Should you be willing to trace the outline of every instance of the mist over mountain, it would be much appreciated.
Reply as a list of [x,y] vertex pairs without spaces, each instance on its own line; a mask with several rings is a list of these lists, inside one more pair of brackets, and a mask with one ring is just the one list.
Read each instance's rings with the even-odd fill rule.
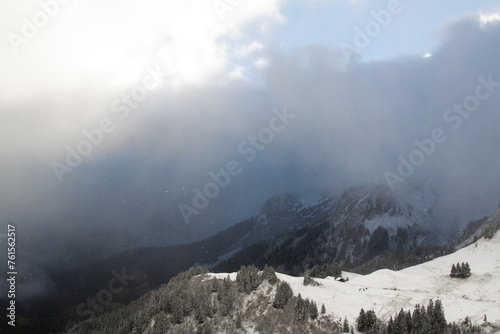
[[[101,290],[96,297],[89,297],[77,307],[71,307],[54,319],[24,321],[21,327],[11,332],[51,333],[65,331],[71,333],[103,333],[112,332],[177,333],[186,331],[208,333],[229,331],[233,332],[314,333],[346,333],[355,329],[362,333],[408,333],[497,333],[500,327],[500,314],[498,306],[498,293],[495,283],[499,275],[499,259],[495,256],[500,246],[499,226],[500,210],[478,224],[472,221],[463,241],[452,254],[426,252],[414,253],[419,256],[419,265],[404,265],[402,270],[374,269],[367,275],[346,271],[337,264],[324,263],[309,268],[298,277],[277,273],[273,267],[266,264],[261,271],[253,265],[243,266],[233,273],[208,273],[208,269],[203,267],[192,268],[176,275],[165,284],[139,295],[126,306],[121,304],[123,295],[139,288],[146,275],[138,270],[114,271],[112,281],[117,279],[127,286],[127,293],[123,289]],[[289,196],[269,200],[265,206],[267,213],[279,212],[283,213],[300,212],[300,206],[293,205]],[[238,236],[239,229],[259,230],[259,225],[249,220],[215,236],[219,241]],[[102,291],[107,292],[117,298],[105,301],[102,296]],[[456,275],[457,268],[467,268],[467,275]],[[365,308],[372,314],[372,321],[364,320]],[[404,253],[400,252],[392,261],[393,266]],[[307,248],[301,248],[302,252],[308,254]],[[204,246],[215,245],[214,240]],[[200,245],[192,244],[190,248],[194,249]]]
[[[122,300],[126,302],[194,264],[236,270],[243,263],[271,261],[286,274],[297,274],[314,264],[333,262],[358,266],[398,249],[413,254],[419,247],[453,245],[468,223],[495,212],[500,196],[500,136],[498,131],[500,98],[500,6],[496,0],[427,2],[423,5],[408,1],[391,9],[386,1],[298,1],[258,0],[233,6],[223,16],[211,2],[174,0],[166,3],[156,0],[101,3],[95,0],[78,3],[51,0],[49,5],[35,1],[3,3],[0,8],[0,93],[0,248],[6,248],[6,224],[16,225],[17,298],[26,310],[40,311],[44,300],[56,301],[48,314],[79,304],[72,290],[80,299],[100,291],[112,273],[131,263],[141,279]],[[156,270],[157,261],[171,261],[174,265]],[[1,261],[0,270],[7,272],[6,261]],[[347,56],[345,44],[354,46]],[[365,30],[377,26],[379,33]],[[2,280],[1,292],[9,285]]]
[[[23,297],[19,311],[31,317],[53,317],[72,309],[79,314],[100,313],[107,304],[103,296],[107,293],[113,302],[126,304],[147,292],[160,286],[180,272],[194,266],[203,266],[217,272],[237,271],[242,265],[273,266],[282,273],[293,275],[302,275],[315,266],[337,263],[356,272],[365,273],[382,268],[398,269],[423,262],[430,258],[450,253],[455,245],[466,245],[483,234],[485,219],[471,222],[461,238],[446,246],[438,233],[439,228],[433,225],[433,209],[436,204],[436,197],[430,186],[424,182],[410,186],[405,193],[393,193],[388,186],[370,185],[350,188],[338,197],[319,197],[305,201],[289,194],[274,196],[263,205],[259,214],[248,218],[204,240],[188,244],[160,247],[144,247],[120,252],[101,260],[95,260],[72,268],[47,273],[46,281],[51,285],[45,288],[45,294]],[[111,282],[118,281],[124,285],[117,289]],[[112,294],[108,291],[119,291]]]

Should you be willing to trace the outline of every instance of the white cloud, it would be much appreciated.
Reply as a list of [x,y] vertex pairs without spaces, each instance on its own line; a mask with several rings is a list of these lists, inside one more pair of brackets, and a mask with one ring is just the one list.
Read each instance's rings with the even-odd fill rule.
[[251,43],[242,45],[237,47],[234,53],[236,55],[240,57],[247,57],[253,54],[258,51],[263,50],[264,46],[261,42],[257,41],[252,41]]
[[498,13],[490,13],[484,14],[486,13],[481,13],[479,16],[480,21],[481,23],[481,27],[484,27],[489,24],[493,22],[497,22],[500,21],[500,14]]
[[264,58],[258,58],[254,63],[255,67],[260,70],[266,68],[269,64],[269,63],[268,59]]
[[229,76],[233,78],[240,79],[244,80],[247,79],[244,74],[245,70],[245,67],[240,65],[236,65],[233,70],[229,73]]
[[[243,36],[241,31],[248,23],[261,18],[272,21],[279,20],[278,1],[256,1],[241,4],[228,11],[222,21],[211,3],[199,0],[166,2],[155,0],[144,1],[130,0],[125,2],[111,1],[103,3],[96,0],[83,2],[72,2],[59,8],[57,13],[44,27],[40,27],[37,34],[26,43],[18,44],[19,53],[15,53],[7,38],[0,43],[0,71],[3,75],[0,81],[1,100],[21,100],[37,94],[46,97],[52,94],[62,94],[74,91],[91,82],[105,83],[111,89],[122,89],[140,80],[144,66],[162,61],[172,74],[169,80],[178,84],[201,83],[224,70],[229,57],[219,39],[229,36],[239,38]],[[33,0],[30,5],[11,3],[0,15],[0,21],[6,22],[0,30],[0,35],[5,36],[10,32],[22,37],[22,21],[24,16],[31,21],[34,14],[44,11]],[[258,43],[249,44],[248,52],[260,47]]]
[[[131,0],[123,1],[112,0],[108,1],[89,0],[82,2],[73,1],[59,7],[56,13],[32,36],[19,45],[17,54],[7,38],[0,39],[0,126],[4,134],[14,134],[12,129],[25,129],[17,137],[16,145],[4,143],[0,149],[15,155],[41,155],[50,160],[64,152],[64,147],[75,142],[84,128],[96,127],[101,118],[110,116],[110,103],[142,81],[148,67],[159,67],[168,75],[164,80],[165,91],[158,89],[155,94],[170,94],[190,85],[202,86],[226,75],[243,77],[243,68],[234,67],[233,53],[228,52],[224,39],[230,39],[233,44],[244,43],[244,30],[247,25],[260,20],[265,20],[271,23],[279,17],[279,0],[244,2],[225,14],[225,19],[221,20],[213,6],[213,1],[192,0],[188,1]],[[0,13],[0,36],[6,36],[11,33],[23,37],[23,29],[27,21],[33,23],[33,16],[46,15],[37,1],[3,3]],[[260,42],[255,41],[242,48],[248,54],[263,48]],[[32,140],[39,134],[44,140]]]

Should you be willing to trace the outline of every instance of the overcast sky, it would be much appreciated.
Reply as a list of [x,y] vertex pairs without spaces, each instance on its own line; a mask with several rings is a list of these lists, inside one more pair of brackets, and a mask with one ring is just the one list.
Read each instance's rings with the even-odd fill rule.
[[[193,241],[258,213],[262,203],[272,195],[287,192],[306,194],[338,193],[351,186],[368,183],[392,184],[396,189],[416,180],[428,180],[440,198],[439,219],[460,228],[469,220],[493,213],[500,198],[500,112],[500,4],[496,1],[333,1],[324,0],[280,1],[274,0],[234,1],[61,1],[0,1],[0,222],[17,224],[20,251],[44,268],[105,255],[123,248]],[[398,172],[402,159],[418,162],[408,177]],[[427,154],[412,153],[431,138]],[[197,189],[210,195],[197,197]],[[461,111],[453,107],[465,104]]]

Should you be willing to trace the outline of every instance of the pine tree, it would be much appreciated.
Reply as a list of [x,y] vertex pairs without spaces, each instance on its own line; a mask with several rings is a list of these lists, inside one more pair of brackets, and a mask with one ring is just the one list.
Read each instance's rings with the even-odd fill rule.
[[377,318],[375,313],[373,310],[369,310],[366,314],[366,332],[369,333],[377,333],[378,330],[377,325]]
[[262,278],[263,280],[267,280],[270,284],[274,285],[278,280],[275,270],[272,266],[267,266],[267,264],[266,264],[263,271]]
[[255,290],[259,287],[263,280],[261,275],[256,267],[252,265],[248,266],[249,267],[243,266],[241,267],[237,274],[236,280],[237,282],[239,292],[244,292],[248,294]]
[[241,292],[245,292],[246,288],[246,283],[248,279],[247,276],[247,270],[246,266],[241,266],[239,271],[237,273],[236,278],[236,282],[238,287],[238,291]]
[[422,326],[422,317],[420,313],[420,305],[417,304],[414,309],[412,316],[412,324],[414,328],[418,328]]
[[408,310],[406,317],[406,322],[407,332],[410,333],[411,333],[413,329],[412,321],[412,315],[410,310]]
[[347,317],[345,317],[344,320],[343,324],[343,328],[342,332],[345,333],[349,333],[349,325]]
[[429,318],[427,314],[426,307],[423,305],[421,305],[420,308],[420,312],[422,316],[422,326],[420,330],[421,333],[423,333],[427,334],[430,330],[430,322]]
[[195,290],[195,295],[198,297],[194,301],[194,315],[199,324],[204,323],[209,309],[209,301],[211,298],[210,292],[211,289],[207,286],[210,290],[205,289],[201,286],[197,286]]
[[303,285],[305,286],[309,286],[307,285],[313,284],[313,287],[315,282],[310,276],[306,275],[305,275],[303,279]]
[[194,297],[191,291],[188,287],[187,281],[186,281],[182,284],[180,296],[180,301],[182,305],[183,313],[184,316],[188,316],[191,315],[194,309]]
[[365,313],[364,309],[361,309],[360,313],[357,319],[356,325],[359,332],[365,333],[375,333],[378,331],[377,324],[377,318],[375,313],[373,310],[369,310]]
[[229,278],[225,278],[222,283],[219,290],[218,294],[219,304],[219,309],[221,312],[222,316],[226,316],[229,315],[232,309],[235,297],[233,292],[231,288],[231,281]]
[[252,265],[253,266],[249,266],[249,283],[251,291],[249,292],[257,290],[260,285],[263,281],[263,279],[261,273],[260,273],[258,268]]
[[454,322],[451,327],[451,329],[450,334],[460,334],[460,329],[456,323]]
[[408,334],[407,328],[406,315],[406,314],[403,309],[401,309],[394,321],[395,325],[395,332],[399,334]]
[[358,331],[363,333],[366,329],[366,315],[364,309],[362,308],[357,319],[356,326],[356,327]]
[[427,323],[429,327],[429,331],[427,331],[431,334],[436,334],[434,330],[435,329],[434,320],[434,303],[432,299],[430,299],[427,308],[426,313],[426,317]]
[[217,292],[219,288],[219,283],[216,277],[214,275],[211,285],[212,292]]
[[394,323],[392,316],[391,315],[387,326],[387,334],[397,334]]
[[441,301],[438,298],[434,304],[433,313],[431,317],[431,331],[437,334],[445,333],[447,324],[446,321]]
[[293,292],[288,282],[281,282],[278,286],[273,305],[275,308],[282,309],[287,303],[289,299],[293,296]]
[[453,264],[450,275],[452,277],[465,278],[470,276],[471,274],[471,270],[469,265],[468,262],[464,263],[464,262],[461,263]]
[[171,321],[172,323],[179,324],[183,322],[184,315],[183,314],[182,301],[179,299],[174,301],[173,300],[172,305],[173,309]]
[[417,304],[413,312],[412,319],[412,327],[413,329],[412,334],[427,334],[428,332],[428,324],[425,307],[418,304]]
[[306,306],[306,301],[303,300],[300,293],[299,294],[297,298],[297,303],[295,308],[296,320],[299,321],[306,320],[307,314],[307,309],[306,311],[307,304]]
[[485,228],[483,234],[485,239],[492,239],[496,231],[492,224],[488,224]]
[[469,277],[471,274],[471,270],[468,262],[466,262],[464,269],[464,277]]
[[321,310],[321,314],[325,314],[326,313],[326,309],[324,304],[322,304]]
[[309,314],[311,319],[313,320],[317,318],[318,316],[318,310],[317,305],[315,301],[311,301],[309,305]]
[[155,317],[155,325],[153,333],[156,334],[162,334],[167,332],[169,328],[169,325],[167,315],[163,312],[162,312]]

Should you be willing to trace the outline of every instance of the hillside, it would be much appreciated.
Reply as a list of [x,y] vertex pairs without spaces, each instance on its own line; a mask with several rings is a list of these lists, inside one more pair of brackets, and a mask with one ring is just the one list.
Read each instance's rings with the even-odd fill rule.
[[292,275],[299,275],[312,266],[323,263],[357,264],[362,263],[388,250],[401,249],[410,252],[419,246],[426,244],[430,235],[429,225],[432,209],[436,199],[430,187],[424,183],[412,185],[404,194],[394,194],[385,186],[369,185],[347,189],[339,198],[320,197],[307,204],[290,195],[273,196],[263,206],[260,213],[206,239],[189,244],[161,247],[146,247],[129,250],[67,270],[51,274],[54,292],[47,297],[24,301],[18,313],[28,316],[37,317],[53,317],[86,301],[89,296],[94,296],[107,285],[114,272],[125,271],[136,278],[124,288],[122,293],[112,296],[115,302],[126,303],[159,286],[180,272],[198,264],[217,272],[237,271],[241,265],[253,264],[261,268],[266,264],[274,266],[280,272]]
[[[361,308],[374,310],[379,318],[387,320],[402,308],[410,309],[417,304],[425,305],[430,299],[438,298],[443,302],[447,321],[460,323],[468,316],[475,324],[482,324],[485,314],[492,325],[500,328],[500,232],[488,240],[482,238],[475,243],[448,255],[440,257],[425,263],[398,271],[384,269],[365,276],[344,272],[342,277],[350,279],[344,283],[329,277],[325,279],[315,279],[321,286],[303,286],[303,277],[294,277],[278,273],[278,278],[289,283],[296,295],[300,294],[315,301],[318,305],[325,304],[327,312],[337,318],[346,316],[351,323],[356,319]],[[469,262],[473,274],[467,279],[450,278],[450,267],[456,262]],[[487,221],[492,222],[500,222],[500,209]],[[220,279],[228,274],[212,274]],[[230,277],[235,278],[237,274],[233,273]]]
[[[300,293],[303,297],[315,300],[319,305],[324,303],[328,313],[333,313],[337,318],[347,316],[349,321],[353,321],[359,314],[361,308],[374,310],[379,318],[386,320],[402,308],[407,309],[413,308],[415,304],[427,304],[429,299],[438,298],[443,302],[447,321],[452,322],[462,322],[468,315],[475,324],[482,324],[485,313],[489,322],[500,328],[500,255],[500,232],[491,240],[481,239],[471,245],[452,254],[435,259],[429,262],[399,271],[393,271],[384,269],[365,276],[344,272],[343,277],[349,277],[349,281],[344,283],[336,281],[332,278],[320,279],[315,279],[321,286],[303,286],[303,278],[277,274],[280,279],[289,282],[295,294]],[[472,275],[466,279],[451,278],[449,275],[452,264],[466,260],[472,268]]]
[[[412,184],[404,193],[393,193],[388,187],[379,185],[368,185],[347,189],[337,200],[326,201],[317,206],[312,213],[301,217],[302,225],[294,224],[295,229],[289,229],[286,234],[267,233],[268,240],[262,239],[257,243],[243,248],[222,261],[214,264],[205,264],[215,271],[229,272],[238,270],[241,265],[254,264],[261,267],[266,264],[274,266],[278,271],[292,275],[299,275],[316,264],[327,263],[336,263],[353,266],[365,262],[386,251],[400,249],[406,252],[412,252],[418,247],[439,244],[439,238],[431,231],[432,212],[437,199],[430,186],[424,182]],[[286,205],[273,205],[274,211],[284,207],[294,208],[288,201],[280,201]],[[289,217],[291,212],[300,215],[304,210],[295,211],[291,209],[282,211],[289,213],[284,217]],[[275,219],[274,226],[278,223],[282,225],[281,231],[286,227],[285,223]],[[263,211],[263,216],[268,217],[267,211]],[[273,228],[273,232],[279,229]]]
[[[349,281],[342,282],[330,277],[323,279],[313,278],[318,284],[304,285],[304,278],[277,273],[270,266],[261,271],[254,267],[244,267],[237,273],[210,273],[204,268],[191,269],[173,278],[168,284],[146,294],[127,306],[111,305],[103,315],[79,320],[71,333],[104,333],[112,331],[155,334],[160,333],[269,333],[340,333],[345,317],[351,326],[355,325],[361,309],[374,311],[380,322],[379,328],[383,332],[385,324],[401,310],[410,311],[418,304],[425,305],[431,300],[441,300],[447,323],[463,324],[467,317],[476,328],[466,330],[472,333],[500,333],[500,252],[500,233],[496,233],[490,240],[482,238],[470,245],[451,254],[399,271],[379,270],[368,275],[361,275],[345,272],[341,275]],[[473,274],[466,279],[450,278],[450,267],[457,262],[469,262]],[[276,300],[282,285],[289,285],[290,296],[285,298],[281,306],[276,308]],[[500,215],[500,210],[489,219],[490,223],[496,224]],[[325,314],[317,314],[324,304]]]

